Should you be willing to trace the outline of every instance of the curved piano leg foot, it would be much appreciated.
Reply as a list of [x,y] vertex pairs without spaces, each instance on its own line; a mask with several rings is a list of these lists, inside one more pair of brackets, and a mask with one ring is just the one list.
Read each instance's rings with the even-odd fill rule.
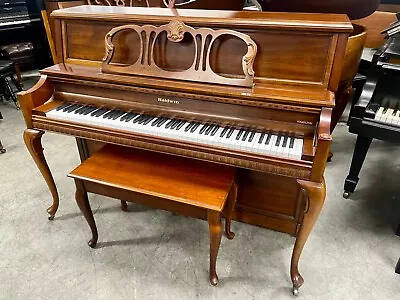
[[82,182],[78,179],[75,179],[76,191],[75,198],[78,205],[78,206],[83,214],[91,230],[92,234],[92,238],[89,240],[88,244],[92,249],[96,246],[98,239],[98,234],[97,229],[93,215],[88,198],[87,193]]
[[222,235],[222,231],[221,214],[218,212],[208,210],[208,219],[210,234],[210,261],[209,278],[211,285],[217,285],[219,280],[217,275],[216,268],[216,262],[219,249]]
[[23,135],[25,144],[29,152],[36,164],[46,182],[49,189],[51,193],[53,198],[53,202],[51,206],[47,210],[49,216],[49,220],[53,220],[59,205],[59,198],[56,186],[52,175],[45,158],[43,152],[43,148],[41,142],[41,138],[44,133],[45,132],[32,129],[26,129]]
[[122,201],[121,199],[121,210],[125,212],[129,211],[128,210],[127,203],[126,201]]
[[225,224],[225,232],[228,239],[233,239],[235,235],[231,230],[231,222],[235,205],[236,204],[237,194],[237,188],[238,190],[236,183],[234,183],[232,187],[231,191],[228,197],[227,209],[226,213]]
[[301,254],[305,244],[314,225],[319,215],[323,205],[325,199],[326,193],[325,180],[321,183],[317,183],[303,180],[296,180],[302,189],[306,196],[306,202],[304,216],[303,221],[301,225],[297,236],[292,255],[291,264],[291,278],[293,285],[293,294],[296,295],[298,294],[298,289],[304,284],[304,280],[298,270],[298,265]]

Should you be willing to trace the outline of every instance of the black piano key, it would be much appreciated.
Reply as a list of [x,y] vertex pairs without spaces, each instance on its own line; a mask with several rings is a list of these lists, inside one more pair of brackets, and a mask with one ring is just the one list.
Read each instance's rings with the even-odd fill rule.
[[275,146],[277,146],[277,148],[280,144],[282,138],[283,137],[279,135],[276,141]]
[[57,107],[56,110],[57,111],[59,111],[71,105],[70,103],[63,103],[63,104]]
[[288,136],[284,136],[284,141],[283,139],[282,147],[286,148],[285,147],[287,146]]
[[101,117],[100,116],[108,111],[108,109],[100,108],[98,109],[90,114],[92,115],[91,116],[97,117]]
[[128,117],[132,114],[129,112],[126,113],[121,117],[120,121],[125,121],[127,118]]
[[153,121],[151,124],[152,127],[156,126],[161,120],[163,118],[159,117],[154,120]]
[[107,118],[112,114],[113,110],[109,110],[104,114],[103,115],[102,117],[104,118]]
[[209,125],[205,132],[205,136],[206,135],[210,134],[215,125],[211,124],[210,123],[210,127]]
[[273,134],[267,133],[267,137],[265,143],[267,145],[269,145],[272,135]]
[[386,113],[388,109],[388,107],[386,107],[384,108],[382,113],[385,114],[386,114]]
[[145,116],[146,115],[139,115],[135,118],[134,118],[132,122],[135,123],[137,123],[142,120]]
[[197,128],[202,124],[200,123],[195,123],[190,130],[191,133],[195,132]]
[[176,130],[180,130],[182,127],[186,122],[187,121],[182,120],[179,124],[178,122],[178,126],[177,124]]
[[242,129],[240,129],[236,137],[236,140],[239,140],[244,130]]
[[98,109],[95,107],[90,107],[90,108],[86,110],[81,114],[85,115],[89,115],[88,114],[93,112]]
[[190,129],[194,124],[193,120],[192,122],[189,123],[185,128],[185,132],[189,131]]
[[84,108],[79,110],[78,114],[83,115],[83,113],[84,113],[89,110],[92,109],[92,106],[85,106]]
[[251,143],[252,142],[256,132],[252,131],[254,132],[251,132],[250,136],[248,141]]
[[215,125],[214,129],[211,131],[211,136],[214,136],[220,127],[219,125]]
[[247,137],[249,136],[250,130],[246,130],[244,133],[242,140],[242,141],[246,141]]
[[289,148],[293,148],[294,147],[294,143],[295,139],[294,137],[290,137],[290,139]]
[[171,130],[175,129],[180,122],[182,120],[176,119],[171,125],[170,129],[173,129]]
[[138,120],[137,124],[141,124],[147,120],[148,116],[149,115],[144,115],[139,119],[141,120]]
[[220,135],[221,138],[224,137],[225,133],[228,131],[229,127],[227,125],[222,131]]
[[227,134],[226,138],[228,138],[226,139],[230,138],[234,131],[235,130],[234,127],[231,127],[228,133]]
[[125,114],[124,113],[123,111],[119,111],[111,118],[114,120],[115,120]]
[[206,129],[207,129],[209,124],[204,124],[202,128],[200,129],[199,134],[203,134]]
[[147,116],[149,117],[141,124],[145,125],[147,125],[156,117],[151,116]]
[[163,118],[157,125],[157,127],[160,127],[170,119],[166,118]]
[[72,104],[68,106],[63,109],[63,112],[69,112],[69,110],[74,108],[78,105],[76,104]]
[[66,108],[65,112],[70,113],[79,108],[80,106],[79,104],[75,104],[71,106],[70,106],[67,108]]
[[138,116],[137,115],[136,113],[129,113],[129,115],[125,118],[125,122],[129,122],[130,121],[134,118]]
[[263,133],[261,133],[258,143],[261,144],[265,136],[265,135],[264,131]]
[[81,106],[81,107],[75,110],[74,113],[75,114],[77,114],[81,112],[81,111],[86,109],[88,107],[86,106]]
[[170,119],[165,126],[166,129],[170,128],[170,127],[175,120],[176,119]]

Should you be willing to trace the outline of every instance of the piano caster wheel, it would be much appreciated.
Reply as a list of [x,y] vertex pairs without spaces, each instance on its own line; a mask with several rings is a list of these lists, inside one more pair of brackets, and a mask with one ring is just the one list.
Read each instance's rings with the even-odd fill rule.
[[52,221],[52,219],[53,221],[55,216],[53,215],[49,215],[48,220]]
[[299,292],[299,288],[298,288],[294,286],[293,287],[292,292],[294,296],[298,296]]
[[2,148],[4,149],[0,149],[0,152],[1,154],[6,153],[6,149]]
[[90,240],[89,240],[88,244],[91,248],[95,248],[97,243],[96,241]]
[[348,199],[351,193],[346,191],[343,193],[343,198]]

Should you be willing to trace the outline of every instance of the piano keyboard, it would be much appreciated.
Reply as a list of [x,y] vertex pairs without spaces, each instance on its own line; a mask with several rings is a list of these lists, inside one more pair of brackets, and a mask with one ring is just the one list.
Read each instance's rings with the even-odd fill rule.
[[51,118],[108,128],[123,130],[134,133],[146,134],[154,136],[209,145],[261,154],[301,160],[303,145],[303,139],[297,138],[287,135],[283,135],[255,131],[249,128],[236,128],[232,126],[220,126],[216,124],[191,121],[187,121],[176,118],[159,117],[146,114],[138,114],[131,112],[125,112],[117,109],[113,110],[91,106],[86,106],[78,104],[65,103],[46,113],[46,116]]
[[381,106],[378,110],[375,115],[375,119],[373,120],[388,124],[398,126],[400,126],[400,109],[392,109],[387,107]]

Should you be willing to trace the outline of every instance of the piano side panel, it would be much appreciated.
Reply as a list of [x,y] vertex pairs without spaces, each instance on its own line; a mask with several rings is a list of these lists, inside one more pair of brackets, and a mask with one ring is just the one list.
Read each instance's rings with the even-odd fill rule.
[[[285,84],[292,83],[308,85],[328,86],[336,47],[337,35],[332,33],[313,33],[278,30],[242,30],[242,32],[248,34],[256,41],[258,48],[254,69],[257,81],[270,81]],[[99,22],[94,27],[92,23],[79,20],[65,20],[63,44],[65,62],[84,64],[100,64],[105,52],[104,37],[109,30],[122,24],[109,22],[105,23]],[[238,64],[231,63],[244,55],[244,43],[234,38],[225,38],[211,49],[211,66],[215,72],[226,74],[238,74]],[[114,44],[118,50],[113,61],[123,61],[132,62],[137,55],[138,47],[134,48],[136,38],[125,34],[117,38]],[[193,57],[193,51],[179,51],[177,47],[182,47],[186,50],[194,48],[190,44],[170,43],[168,51],[162,60],[167,66],[173,66]]]

